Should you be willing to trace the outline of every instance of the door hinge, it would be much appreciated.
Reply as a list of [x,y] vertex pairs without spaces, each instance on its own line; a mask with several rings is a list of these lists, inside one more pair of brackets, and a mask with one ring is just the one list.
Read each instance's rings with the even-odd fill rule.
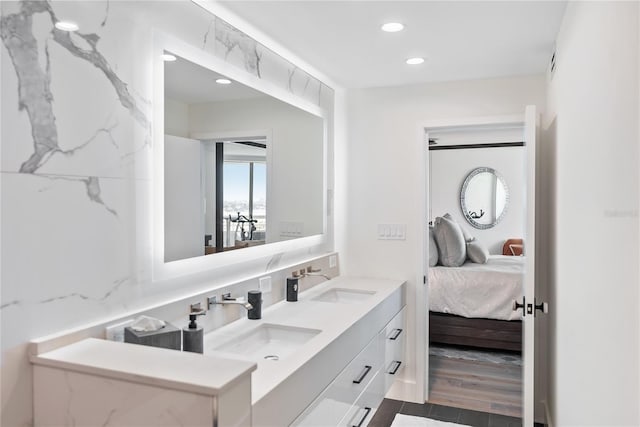
[[426,284],[426,276],[423,276],[423,284]]

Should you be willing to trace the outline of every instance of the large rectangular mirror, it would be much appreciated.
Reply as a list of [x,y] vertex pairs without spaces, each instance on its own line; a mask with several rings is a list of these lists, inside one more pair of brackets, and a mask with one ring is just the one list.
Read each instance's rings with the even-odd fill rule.
[[324,122],[322,118],[243,84],[229,77],[189,61],[172,52],[165,51],[164,80],[164,261],[167,262],[237,250],[298,238],[322,234],[324,230],[323,203]]

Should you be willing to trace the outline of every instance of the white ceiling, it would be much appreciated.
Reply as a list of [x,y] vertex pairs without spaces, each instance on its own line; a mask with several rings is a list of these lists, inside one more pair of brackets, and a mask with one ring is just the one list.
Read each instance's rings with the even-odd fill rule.
[[[426,82],[460,80],[543,73],[546,68],[566,5],[564,1],[296,1],[221,1],[223,5],[343,87],[350,88],[403,85]],[[398,33],[385,33],[380,30],[381,24],[391,21],[402,22],[406,29]],[[427,59],[424,64],[416,66],[405,65],[405,58],[422,55]]]
[[235,81],[228,85],[222,85],[215,82],[215,79],[227,77],[177,56],[177,60],[172,62],[165,62],[165,97],[187,104],[193,104],[231,100],[250,99],[266,96],[262,93]]

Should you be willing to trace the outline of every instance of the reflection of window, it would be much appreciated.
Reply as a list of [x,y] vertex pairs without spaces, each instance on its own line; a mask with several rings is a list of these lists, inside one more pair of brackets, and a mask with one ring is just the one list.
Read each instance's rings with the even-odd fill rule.
[[[223,166],[223,218],[224,246],[234,246],[237,240],[264,240],[266,228],[266,163],[251,161],[237,161],[225,160]],[[258,220],[254,223],[244,221],[246,220]],[[230,218],[236,222],[229,221]]]

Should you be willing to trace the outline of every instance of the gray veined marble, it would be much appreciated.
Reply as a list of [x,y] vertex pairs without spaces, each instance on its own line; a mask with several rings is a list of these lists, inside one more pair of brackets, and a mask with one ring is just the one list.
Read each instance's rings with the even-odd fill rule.
[[116,211],[105,204],[101,197],[101,192],[99,180],[97,177],[89,177],[82,180],[86,184],[87,194],[90,200],[94,202],[104,206],[110,213],[117,217],[119,215]]
[[275,255],[274,255],[267,264],[265,271],[271,271],[277,269],[278,265],[279,265],[283,255],[285,255],[283,253],[279,253]]
[[[19,108],[26,111],[30,121],[34,151],[18,170],[23,173],[35,173],[54,153],[72,154],[84,144],[72,150],[65,151],[60,148],[53,104],[54,98],[50,88],[51,78],[51,60],[49,56],[48,39],[44,46],[46,65],[44,70],[39,61],[39,46],[33,30],[33,18],[35,14],[44,13],[50,15],[52,40],[76,57],[88,62],[101,71],[114,88],[120,103],[142,127],[150,134],[150,121],[139,106],[139,102],[131,94],[126,83],[119,78],[106,59],[97,49],[100,38],[97,34],[85,34],[77,32],[73,34],[56,29],[52,24],[58,20],[49,1],[21,1],[19,12],[3,16],[0,20],[0,35],[12,61],[19,83]],[[101,26],[106,25],[109,6],[107,2],[106,14]],[[103,128],[96,132],[108,132],[114,128]],[[82,47],[74,39],[82,42]]]
[[220,19],[216,18],[215,27],[215,37],[217,42],[222,45],[224,52],[224,57],[227,61],[232,53],[240,53],[244,62],[243,66],[246,71],[260,78],[261,78],[260,64],[262,57],[259,47],[259,43],[234,27]]
[[38,301],[28,301],[14,300],[0,305],[0,310],[13,306],[17,306],[26,303],[44,304],[71,299],[78,299],[87,301],[90,300],[100,302],[106,301],[108,299],[114,294],[124,285],[131,282],[130,278],[126,277],[121,279],[114,280],[111,287],[102,295],[98,296],[92,296],[77,292],[73,292],[68,294],[49,297]]
[[203,50],[206,49],[210,33],[215,24],[215,19],[211,19],[211,20],[207,29],[207,30],[204,35],[203,40],[203,47],[202,45]]

